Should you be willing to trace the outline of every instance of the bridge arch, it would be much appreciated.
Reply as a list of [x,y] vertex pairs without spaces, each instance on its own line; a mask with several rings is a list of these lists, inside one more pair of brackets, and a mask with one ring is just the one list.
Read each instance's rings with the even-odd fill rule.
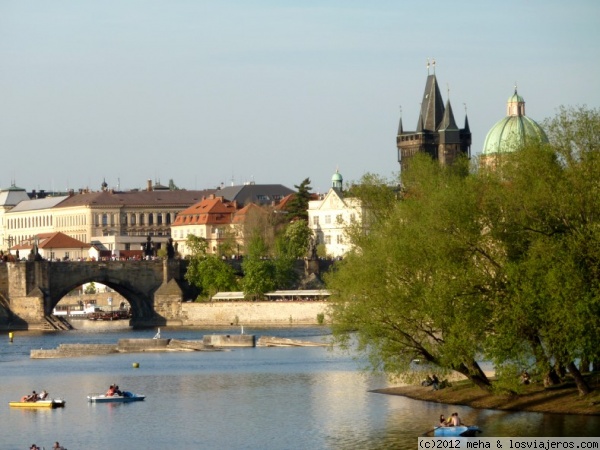
[[181,260],[154,260],[152,261],[77,261],[67,262],[37,261],[13,263],[5,263],[4,268],[0,267],[0,293],[6,292],[11,312],[17,319],[29,324],[43,322],[46,316],[50,315],[59,301],[75,288],[89,282],[97,282],[108,286],[127,300],[132,308],[132,326],[146,326],[165,325],[181,319],[181,301],[196,298],[197,291],[186,282],[185,278],[188,262]]
[[100,283],[109,287],[126,299],[131,308],[132,316],[133,321],[148,319],[152,318],[154,314],[151,302],[146,299],[144,293],[135,288],[125,287],[118,283],[96,277],[85,277],[75,284],[65,285],[61,286],[61,289],[49,296],[48,301],[44,304],[45,311],[45,315],[50,315],[58,303],[63,299],[74,289],[84,284],[92,282]]

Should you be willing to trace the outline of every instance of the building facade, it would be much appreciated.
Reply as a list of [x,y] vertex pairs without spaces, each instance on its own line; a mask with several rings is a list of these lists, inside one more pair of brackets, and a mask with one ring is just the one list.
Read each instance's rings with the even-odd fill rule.
[[342,257],[352,248],[347,236],[348,227],[356,225],[363,226],[363,221],[365,217],[365,212],[361,203],[358,199],[345,196],[343,190],[343,176],[337,171],[332,177],[332,187],[321,199],[309,201],[308,218],[308,225],[312,232],[317,244],[323,244],[328,257],[337,258]]
[[9,236],[13,246],[40,233],[60,232],[82,242],[99,245],[102,250],[118,254],[122,250],[139,250],[149,235],[158,249],[166,243],[170,235],[171,225],[180,212],[214,192],[215,190],[190,191],[184,190],[156,190],[150,185],[143,191],[138,190],[122,192],[107,189],[103,183],[102,191],[83,191],[64,196],[22,201],[4,214],[4,234]]

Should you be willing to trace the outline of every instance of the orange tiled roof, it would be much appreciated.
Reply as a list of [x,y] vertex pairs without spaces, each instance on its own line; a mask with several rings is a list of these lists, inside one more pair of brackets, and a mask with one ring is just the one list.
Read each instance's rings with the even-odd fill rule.
[[220,197],[212,197],[203,200],[180,212],[174,222],[172,226],[190,225],[195,224],[199,225],[218,224],[227,224],[231,223],[231,217],[237,210],[237,202],[229,202]]

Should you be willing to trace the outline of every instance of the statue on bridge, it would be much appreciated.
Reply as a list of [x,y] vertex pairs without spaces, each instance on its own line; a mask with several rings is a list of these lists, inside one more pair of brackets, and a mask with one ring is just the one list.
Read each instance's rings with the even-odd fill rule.
[[173,239],[170,237],[168,240],[166,248],[167,254],[167,259],[173,259],[175,258],[176,250],[173,244]]
[[154,255],[154,244],[152,241],[150,236],[148,236],[146,242],[142,244],[142,248],[145,259],[150,260]]

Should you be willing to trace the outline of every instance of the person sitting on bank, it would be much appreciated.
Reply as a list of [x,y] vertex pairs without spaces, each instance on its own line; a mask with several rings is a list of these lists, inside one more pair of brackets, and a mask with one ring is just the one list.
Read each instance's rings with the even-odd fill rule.
[[110,397],[114,396],[115,394],[115,387],[114,385],[110,385],[110,386],[105,395],[105,396]]
[[530,380],[530,376],[527,371],[523,371],[521,375],[521,382],[523,385],[527,385],[530,384],[531,378]]
[[433,390],[437,390],[440,388],[439,381],[438,377],[434,374],[432,376],[432,382]]

